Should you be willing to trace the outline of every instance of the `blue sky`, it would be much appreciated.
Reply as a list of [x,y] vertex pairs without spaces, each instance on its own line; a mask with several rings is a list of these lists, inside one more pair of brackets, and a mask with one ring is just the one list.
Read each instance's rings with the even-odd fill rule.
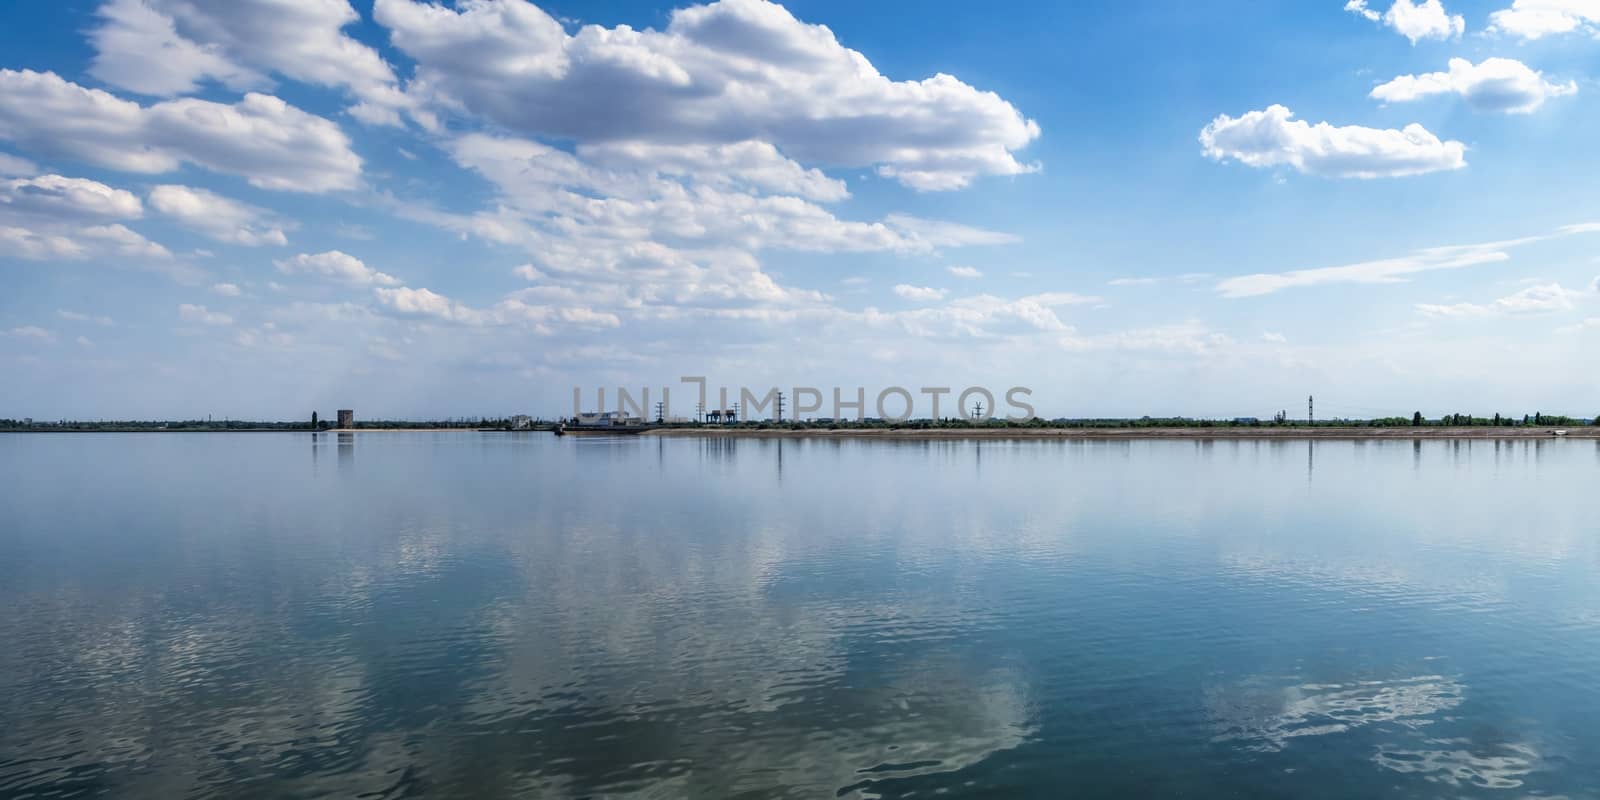
[[1600,341],[1600,202],[1596,202],[1600,17],[1578,0],[1051,4],[996,12],[966,3],[610,3],[113,0],[18,4],[0,30],[0,356],[7,377],[0,417],[292,417],[349,406],[368,416],[416,417],[568,412],[573,386],[673,386],[685,374],[730,386],[1029,386],[1043,415],[1267,415],[1317,394],[1323,414],[1600,412],[1600,384],[1585,367]]

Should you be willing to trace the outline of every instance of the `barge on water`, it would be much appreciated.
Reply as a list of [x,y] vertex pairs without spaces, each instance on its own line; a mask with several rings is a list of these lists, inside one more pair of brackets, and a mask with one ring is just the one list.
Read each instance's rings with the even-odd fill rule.
[[642,433],[649,428],[640,417],[626,416],[618,412],[600,412],[598,413],[581,413],[576,417],[561,421],[554,427],[554,432],[557,436],[570,435],[634,435]]

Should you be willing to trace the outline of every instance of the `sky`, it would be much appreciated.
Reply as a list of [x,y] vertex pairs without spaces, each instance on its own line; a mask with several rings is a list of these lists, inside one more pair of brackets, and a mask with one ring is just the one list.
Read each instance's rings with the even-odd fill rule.
[[0,42],[0,418],[298,418],[350,407],[365,419],[571,414],[575,386],[592,407],[596,388],[671,389],[675,413],[691,412],[697,375],[714,387],[864,389],[870,402],[885,387],[1024,388],[1040,416],[1297,416],[1315,394],[1319,417],[1467,413],[1600,415],[1600,167],[1600,7],[1591,0],[1318,0],[1021,4],[727,0],[705,4],[499,0],[65,0],[8,7]]

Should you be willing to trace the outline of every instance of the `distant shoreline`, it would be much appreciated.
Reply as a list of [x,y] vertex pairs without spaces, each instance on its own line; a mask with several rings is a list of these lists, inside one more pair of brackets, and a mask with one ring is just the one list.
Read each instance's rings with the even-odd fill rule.
[[309,430],[289,428],[176,428],[172,429],[150,428],[118,428],[112,427],[92,429],[51,427],[45,428],[0,429],[0,434],[87,434],[100,433],[203,434],[226,433],[279,434],[323,434],[433,432],[464,432],[469,433],[484,432],[549,433],[549,431],[508,431],[500,429],[423,427],[413,428],[366,428]]
[[[1141,440],[1149,439],[1328,440],[1505,439],[1543,439],[1566,438],[1600,439],[1600,425],[1568,428],[1482,427],[1304,427],[1082,428],[844,428],[837,429],[727,428],[712,427],[656,429],[645,431],[645,435],[676,437],[718,436],[754,438],[858,438],[924,440],[998,439]],[[1567,430],[1566,437],[1555,437],[1554,430]]]
[[[1494,427],[1490,426],[1412,427],[1272,427],[1258,426],[1095,428],[822,428],[685,427],[655,428],[633,432],[628,436],[824,439],[951,440],[1197,440],[1218,439],[1241,440],[1530,440],[1563,438],[1600,440],[1600,425],[1566,427]],[[0,429],[0,434],[91,434],[95,433],[182,434],[247,433],[255,434],[310,434],[310,430],[248,428],[200,429],[105,428],[101,429]],[[549,434],[549,429],[515,431],[487,428],[359,428],[321,430],[318,434],[421,433],[435,432]],[[1564,437],[1554,436],[1556,430],[1568,431]]]

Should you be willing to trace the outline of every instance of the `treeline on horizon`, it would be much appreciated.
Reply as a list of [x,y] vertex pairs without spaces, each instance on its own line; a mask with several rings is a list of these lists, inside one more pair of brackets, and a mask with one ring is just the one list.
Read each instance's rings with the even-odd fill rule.
[[[1457,413],[1430,419],[1417,412],[1410,417],[1397,416],[1368,419],[1335,418],[1315,421],[1289,419],[1281,414],[1267,421],[1254,418],[1215,419],[1186,417],[1092,418],[1036,418],[1023,422],[994,418],[982,420],[955,418],[894,421],[874,418],[859,420],[753,420],[730,423],[671,423],[668,427],[722,427],[812,429],[890,428],[905,429],[1021,428],[1171,428],[1440,427],[1555,427],[1600,424],[1600,420],[1538,413],[1517,416],[1498,414],[1486,417]],[[261,431],[313,431],[309,421],[191,420],[21,420],[0,418],[0,431],[178,431],[182,432]],[[512,430],[512,417],[484,417],[433,420],[363,420],[355,423],[352,430],[416,429]],[[534,419],[534,429],[549,429],[555,421]],[[323,419],[314,429],[320,431],[336,430],[331,423]]]

